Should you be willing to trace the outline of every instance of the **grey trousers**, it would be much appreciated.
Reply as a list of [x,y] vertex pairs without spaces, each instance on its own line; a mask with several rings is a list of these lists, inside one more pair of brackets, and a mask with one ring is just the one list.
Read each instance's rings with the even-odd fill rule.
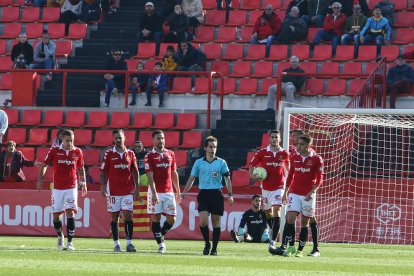
[[[296,88],[292,82],[283,82],[282,85],[282,92],[286,93],[286,98],[287,102],[292,103],[294,102],[294,95],[296,91]],[[277,88],[277,84],[273,84],[275,85],[271,85],[268,89],[267,106],[268,109],[275,109],[276,96]]]

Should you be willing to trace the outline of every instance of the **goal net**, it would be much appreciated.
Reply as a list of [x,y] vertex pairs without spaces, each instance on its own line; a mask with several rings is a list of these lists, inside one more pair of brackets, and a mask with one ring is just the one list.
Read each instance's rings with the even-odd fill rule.
[[310,134],[314,139],[313,148],[324,160],[324,181],[318,192],[316,217],[319,225],[321,241],[330,242],[378,243],[385,244],[414,244],[414,112],[402,110],[344,109],[286,108],[284,112],[284,148],[288,148],[289,142],[289,131],[295,129],[301,129]]

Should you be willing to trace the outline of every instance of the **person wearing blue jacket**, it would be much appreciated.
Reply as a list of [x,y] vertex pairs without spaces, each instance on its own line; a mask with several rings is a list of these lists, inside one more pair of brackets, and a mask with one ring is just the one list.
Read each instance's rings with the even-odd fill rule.
[[[183,41],[178,44],[177,59],[178,66],[176,71],[201,71],[205,70],[206,62],[206,55],[202,52],[194,47],[187,41]],[[191,82],[192,86],[192,90],[194,91],[195,85],[195,75],[192,75],[192,79]]]
[[148,81],[146,92],[147,98],[147,102],[144,106],[152,106],[151,99],[151,95],[154,90],[157,90],[159,95],[159,107],[164,107],[163,101],[164,99],[164,94],[167,90],[167,76],[164,74],[162,74],[162,63],[158,61],[155,65],[154,70],[154,74],[151,75]]
[[380,58],[381,52],[381,46],[384,44],[388,45],[390,42],[391,32],[391,28],[388,19],[382,16],[380,8],[374,8],[373,12],[373,16],[368,19],[365,25],[360,33],[359,41],[357,40],[355,44],[356,50],[355,48],[355,53],[358,53],[360,43],[364,45],[375,42],[377,46],[377,59]]
[[396,63],[397,65],[393,67],[388,71],[386,79],[387,79],[387,91],[390,96],[390,108],[395,109],[396,98],[398,94],[409,93],[411,92],[414,82],[414,69],[409,65],[405,63],[403,54],[397,57]]

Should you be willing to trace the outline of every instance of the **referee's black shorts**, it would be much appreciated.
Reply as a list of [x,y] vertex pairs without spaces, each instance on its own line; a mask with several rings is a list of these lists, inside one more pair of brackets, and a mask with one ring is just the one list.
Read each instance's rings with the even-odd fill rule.
[[218,215],[223,216],[224,210],[224,198],[221,190],[219,189],[201,189],[197,197],[198,205],[198,212],[206,211],[214,215]]

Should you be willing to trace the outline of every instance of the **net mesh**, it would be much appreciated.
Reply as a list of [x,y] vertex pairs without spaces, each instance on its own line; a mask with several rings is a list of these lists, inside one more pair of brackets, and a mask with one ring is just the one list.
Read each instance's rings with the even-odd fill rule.
[[324,158],[324,181],[318,193],[317,213],[316,217],[320,228],[320,241],[332,242],[380,243],[389,244],[413,244],[414,234],[414,204],[413,200],[414,180],[414,115],[358,114],[318,114],[290,113],[289,120],[289,130],[298,129],[303,129],[314,138],[313,149]]

